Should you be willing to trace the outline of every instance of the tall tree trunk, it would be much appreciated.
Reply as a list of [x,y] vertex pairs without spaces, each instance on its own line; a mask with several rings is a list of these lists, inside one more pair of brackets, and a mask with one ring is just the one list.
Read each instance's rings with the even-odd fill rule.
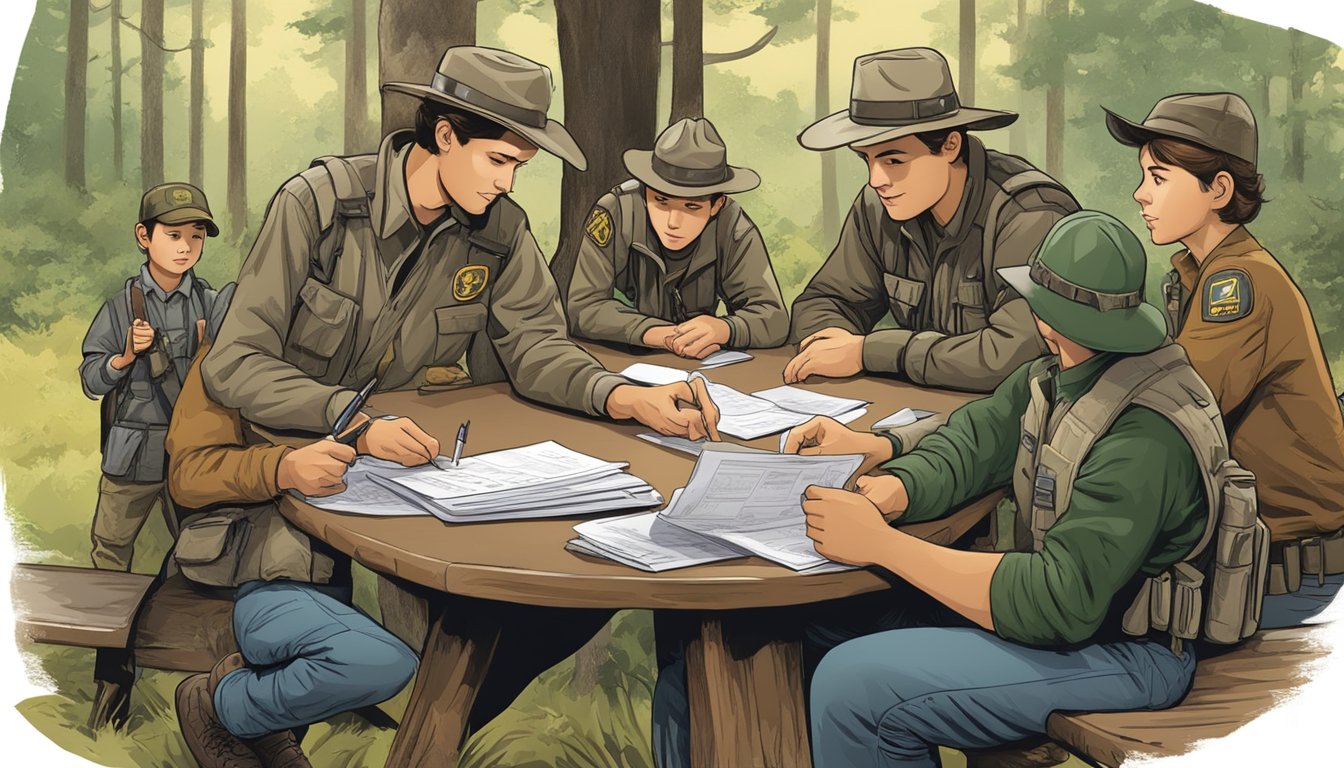
[[67,63],[65,82],[64,144],[65,183],[81,190],[85,189],[85,149],[89,20],[90,9],[87,0],[71,0],[68,22]]
[[702,117],[704,112],[704,102],[703,0],[673,0],[673,74],[671,108],[668,124],[686,117]]
[[235,238],[244,231],[247,211],[246,202],[246,61],[247,47],[246,0],[232,0],[230,35],[229,79],[228,92],[228,164],[229,172],[227,188],[230,231]]
[[204,127],[204,57],[205,41],[203,37],[203,14],[204,0],[192,0],[192,10],[190,97],[189,176],[190,182],[198,188],[204,189],[203,139]]
[[960,0],[959,39],[959,80],[957,88],[962,104],[975,104],[976,40],[976,0]]
[[[829,79],[830,35],[832,11],[832,0],[818,0],[816,7],[815,113],[815,117],[819,120],[830,113]],[[838,232],[839,222],[836,169],[836,152],[822,152],[821,159],[822,224],[824,237],[829,240]]]
[[[383,0],[380,10],[378,34],[380,82],[399,81],[429,84],[444,51],[449,47],[476,44],[477,0],[438,0],[431,12],[427,12],[427,4],[418,0]],[[383,93],[382,98],[382,131],[384,135],[394,130],[413,126],[415,113],[419,106],[416,100],[404,95]]]
[[[1067,63],[1062,51],[1057,56],[1058,63],[1050,77],[1050,82],[1046,94],[1046,172],[1057,179],[1062,179],[1064,166],[1065,118],[1065,74]],[[1060,23],[1069,15],[1069,0],[1047,0],[1046,11],[1053,23]]]
[[119,183],[124,177],[124,145],[122,111],[122,57],[121,50],[122,0],[111,0],[111,21],[110,25],[111,43],[111,98],[113,134],[113,159],[115,178]]
[[[657,133],[657,85],[660,67],[660,4],[658,0],[627,0],[617,3],[593,3],[586,0],[556,0],[557,31],[564,84],[564,114],[567,127],[588,158],[587,173],[565,166],[562,177],[560,239],[550,268],[565,297],[583,230],[584,219],[594,202],[609,188],[628,177],[620,156],[629,147],[650,147]],[[621,29],[621,44],[613,46],[606,37],[608,29]]]
[[1289,33],[1291,43],[1290,51],[1289,98],[1289,121],[1290,131],[1286,174],[1291,178],[1300,182],[1304,180],[1305,170],[1305,120],[1301,110],[1306,78],[1303,63],[1303,33],[1298,29],[1290,28]]
[[[1027,30],[1027,0],[1016,0],[1016,21],[1010,53],[1012,64],[1019,63],[1024,53]],[[1027,155],[1027,133],[1024,119],[1020,117],[1009,129],[1009,146],[1012,153],[1022,156]],[[1026,108],[1027,91],[1018,85],[1018,113],[1024,117],[1027,112]]]
[[366,0],[351,0],[350,34],[347,42],[346,53],[344,148],[347,155],[368,150],[363,145],[368,109],[366,67],[367,36],[366,31]]
[[161,47],[164,37],[164,0],[143,0],[141,16],[141,138],[141,166],[142,186],[147,189],[164,181],[163,107],[164,89],[164,52]]

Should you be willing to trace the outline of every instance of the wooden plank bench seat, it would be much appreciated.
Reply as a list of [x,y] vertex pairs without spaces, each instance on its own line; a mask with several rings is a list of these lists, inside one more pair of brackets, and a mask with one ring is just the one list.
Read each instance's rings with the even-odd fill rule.
[[1129,758],[1181,755],[1201,740],[1224,737],[1274,706],[1278,696],[1305,681],[1308,664],[1326,655],[1330,650],[1311,638],[1312,626],[1263,631],[1235,650],[1199,661],[1191,690],[1179,706],[1163,711],[1075,714],[1055,713],[1048,719],[1048,737],[1097,765],[1114,768]]

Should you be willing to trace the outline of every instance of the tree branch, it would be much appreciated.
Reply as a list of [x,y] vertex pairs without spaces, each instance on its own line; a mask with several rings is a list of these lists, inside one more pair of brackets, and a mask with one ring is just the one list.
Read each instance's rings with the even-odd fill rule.
[[[745,58],[761,50],[768,45],[778,32],[778,26],[773,26],[751,45],[738,51],[718,53],[704,53],[702,63],[706,66],[714,64],[729,62]],[[675,40],[662,41],[662,46],[669,47],[674,45]]]
[[123,16],[120,20],[123,24],[139,33],[143,39],[153,44],[154,46],[167,53],[173,53],[186,51],[191,49],[198,41],[193,41],[184,47],[176,48],[168,48],[163,41],[157,40]]

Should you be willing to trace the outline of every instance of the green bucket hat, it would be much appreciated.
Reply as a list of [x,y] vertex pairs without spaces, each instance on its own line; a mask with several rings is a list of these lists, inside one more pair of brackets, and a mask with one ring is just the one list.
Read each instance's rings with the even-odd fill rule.
[[1028,265],[997,269],[998,274],[1029,302],[1030,310],[1065,337],[1091,350],[1127,353],[1144,353],[1159,347],[1168,333],[1162,311],[1143,300],[1147,258],[1139,240],[1123,223],[1103,212],[1082,210],[1062,218],[1051,229]]

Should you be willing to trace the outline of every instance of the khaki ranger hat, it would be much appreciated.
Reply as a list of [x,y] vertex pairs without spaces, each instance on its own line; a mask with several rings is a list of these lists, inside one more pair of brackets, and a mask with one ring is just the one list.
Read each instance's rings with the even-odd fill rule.
[[828,116],[806,128],[797,139],[803,147],[814,150],[827,150],[847,146],[865,146],[888,141],[917,133],[961,127],[970,130],[990,130],[1008,126],[1018,118],[1016,113],[962,106],[958,98],[946,59],[938,51],[927,48],[906,48],[864,55],[855,60],[849,109]]
[[560,122],[547,118],[553,88],[550,70],[543,65],[507,51],[477,46],[456,46],[445,51],[430,85],[389,81],[381,86],[383,91],[410,95],[456,106],[498,122],[524,138],[582,171],[586,169],[586,158],[577,144]]
[[1104,107],[1108,129],[1116,140],[1128,146],[1140,147],[1157,137],[1169,137],[1197,144],[1209,149],[1225,153],[1256,165],[1257,157],[1258,133],[1254,116],[1248,104],[1237,94],[1225,92],[1181,94],[1170,96],[1159,100],[1142,123],[1135,123]]
[[219,230],[213,219],[204,193],[193,185],[181,182],[173,182],[158,185],[145,192],[141,200],[138,222],[143,223],[152,220],[165,224],[174,225],[197,221],[205,223],[208,236],[213,237],[219,235]]
[[665,129],[658,138],[652,151],[631,149],[623,154],[624,165],[636,179],[655,190],[680,197],[693,197],[744,192],[759,187],[760,177],[753,170],[727,165],[726,146],[712,123],[704,118],[684,118]]
[[1027,266],[1000,268],[996,272],[1027,301],[1033,313],[1065,337],[1091,350],[1141,354],[1159,347],[1167,336],[1166,322],[1161,310],[1143,299],[1147,262],[1144,248],[1135,235],[1117,219],[1102,212],[1083,210],[1071,214],[1056,222]]

